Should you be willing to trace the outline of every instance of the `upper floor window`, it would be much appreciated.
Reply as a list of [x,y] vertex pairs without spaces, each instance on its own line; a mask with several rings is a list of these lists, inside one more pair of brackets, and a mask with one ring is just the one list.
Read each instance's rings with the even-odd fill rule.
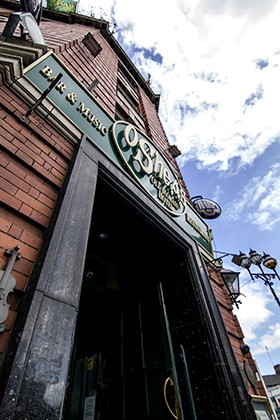
[[116,106],[115,117],[116,120],[120,120],[125,121],[130,123],[135,124],[135,122],[127,112],[117,104]]
[[135,111],[139,112],[139,102],[138,93],[136,87],[136,83],[126,70],[120,63],[119,65],[118,73],[117,94],[118,98],[128,106],[132,107]]

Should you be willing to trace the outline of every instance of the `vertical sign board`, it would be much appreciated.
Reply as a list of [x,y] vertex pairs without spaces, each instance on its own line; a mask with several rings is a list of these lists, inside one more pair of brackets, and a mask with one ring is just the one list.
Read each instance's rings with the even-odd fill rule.
[[197,241],[203,248],[212,253],[210,230],[208,226],[188,203],[184,190],[168,162],[147,136],[136,127],[124,121],[114,121],[109,115],[97,102],[91,94],[74,76],[53,53],[48,53],[30,66],[25,69],[24,76],[30,80],[40,91],[44,92],[57,75],[62,73],[62,77],[53,90],[48,94],[48,98],[58,109],[87,135],[89,139],[123,170],[124,168],[149,194],[159,205],[167,211],[181,228]]

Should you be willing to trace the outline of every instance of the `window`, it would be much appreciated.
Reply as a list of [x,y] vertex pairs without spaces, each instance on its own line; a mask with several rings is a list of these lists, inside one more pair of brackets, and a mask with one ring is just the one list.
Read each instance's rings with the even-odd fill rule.
[[118,104],[116,106],[115,119],[118,120],[125,121],[134,124],[134,121],[124,109]]
[[118,72],[117,95],[121,102],[123,102],[126,106],[131,107],[136,111],[139,112],[139,101],[136,82],[134,80],[129,74],[124,67],[120,64],[119,67]]

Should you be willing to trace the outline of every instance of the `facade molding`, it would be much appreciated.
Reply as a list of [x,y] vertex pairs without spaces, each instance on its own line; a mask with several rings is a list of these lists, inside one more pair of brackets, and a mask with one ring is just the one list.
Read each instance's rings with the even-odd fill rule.
[[[0,71],[3,76],[4,83],[26,102],[27,106],[32,107],[41,96],[42,92],[33,85],[24,75],[24,69],[38,59],[44,56],[46,52],[46,48],[42,46],[35,46],[31,43],[24,42],[22,47],[19,46],[15,47],[15,43],[2,37],[0,37]],[[69,140],[72,144],[76,144],[81,140],[82,134],[81,130],[55,106],[47,97],[36,110],[39,114],[43,118],[56,128],[58,132]],[[24,121],[24,114],[22,118]]]

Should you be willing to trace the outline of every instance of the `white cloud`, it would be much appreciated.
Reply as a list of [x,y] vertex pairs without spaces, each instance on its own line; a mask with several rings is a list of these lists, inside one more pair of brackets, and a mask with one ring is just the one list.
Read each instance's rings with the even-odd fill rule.
[[[274,0],[257,7],[255,2],[225,2],[222,8],[220,2],[198,1],[189,2],[187,7],[183,1],[177,1],[178,8],[170,6],[170,2],[143,2],[136,4],[118,1],[115,8],[115,16],[119,23],[120,30],[128,49],[133,44],[143,48],[153,49],[164,57],[161,64],[145,57],[143,51],[139,51],[132,57],[137,66],[143,74],[151,73],[153,89],[161,93],[160,115],[168,135],[175,140],[183,155],[180,160],[181,165],[190,158],[199,159],[201,166],[219,170],[228,170],[234,157],[240,161],[240,166],[251,164],[274,140],[279,134],[277,103],[280,84],[277,67],[280,63],[280,56],[273,54],[279,49],[280,45],[275,39],[280,12],[280,8]],[[244,109],[245,102],[261,85],[262,97],[254,105]],[[256,64],[257,59],[269,60],[269,65],[261,70]],[[213,81],[198,75],[213,75]],[[195,112],[185,112],[191,109]]]
[[213,200],[219,202],[221,194],[222,194],[222,190],[220,186],[221,185],[216,185],[215,190],[212,197]]
[[[277,312],[277,304],[268,286],[265,285],[261,279],[255,277],[255,281],[248,280],[248,272],[245,270],[240,273],[241,289],[241,294],[240,299],[242,303],[234,311],[238,318],[245,337],[245,341],[250,347],[252,354],[256,356],[266,353],[266,346],[271,351],[279,349],[280,351],[280,322],[273,322],[278,317],[274,315],[279,313],[274,311],[275,308]],[[275,293],[279,296],[280,290],[280,283],[276,278],[273,285]],[[252,268],[252,273],[259,270]]]
[[[140,71],[145,76],[151,74],[152,88],[161,95],[160,116],[170,139],[177,144],[182,153],[180,160],[182,166],[188,159],[197,159],[200,163],[201,168],[224,171],[229,169],[237,160],[240,167],[251,164],[280,134],[278,119],[278,93],[280,89],[280,79],[278,69],[280,62],[280,54],[275,54],[280,48],[280,42],[275,35],[278,31],[280,12],[280,4],[275,0],[268,0],[264,2],[229,0],[223,2],[210,0],[175,1],[145,0],[137,3],[124,0],[102,2],[102,6],[80,0],[80,4],[92,8],[98,16],[102,12],[103,18],[117,22],[118,28],[116,35]],[[143,48],[158,53],[163,58],[160,63],[146,57]],[[259,88],[263,95],[250,106],[244,107],[245,103]],[[262,69],[256,64],[257,60],[266,60],[267,66]]]
[[[267,305],[271,300],[269,296],[265,293],[263,288],[257,283],[250,282],[246,287],[242,288],[242,293],[246,296],[241,297],[242,304],[239,307],[238,311],[236,314],[240,323],[247,342],[254,345],[254,349],[261,348],[260,342],[256,343],[253,341],[258,337],[257,330],[266,324],[269,319],[273,314],[268,308],[267,310]],[[280,340],[278,345],[280,348]],[[254,352],[255,355],[255,349]]]
[[250,180],[244,188],[243,192],[235,198],[235,200],[227,204],[225,210],[226,218],[234,220],[239,220],[241,219],[257,225],[262,230],[272,230],[276,224],[280,222],[280,215],[279,211],[280,205],[280,163],[276,163],[270,167],[267,173],[256,177]]
[[268,332],[260,337],[258,339],[257,343],[253,343],[252,350],[255,356],[265,353],[267,347],[271,351],[275,350],[280,349],[280,323],[276,323],[268,326]]

